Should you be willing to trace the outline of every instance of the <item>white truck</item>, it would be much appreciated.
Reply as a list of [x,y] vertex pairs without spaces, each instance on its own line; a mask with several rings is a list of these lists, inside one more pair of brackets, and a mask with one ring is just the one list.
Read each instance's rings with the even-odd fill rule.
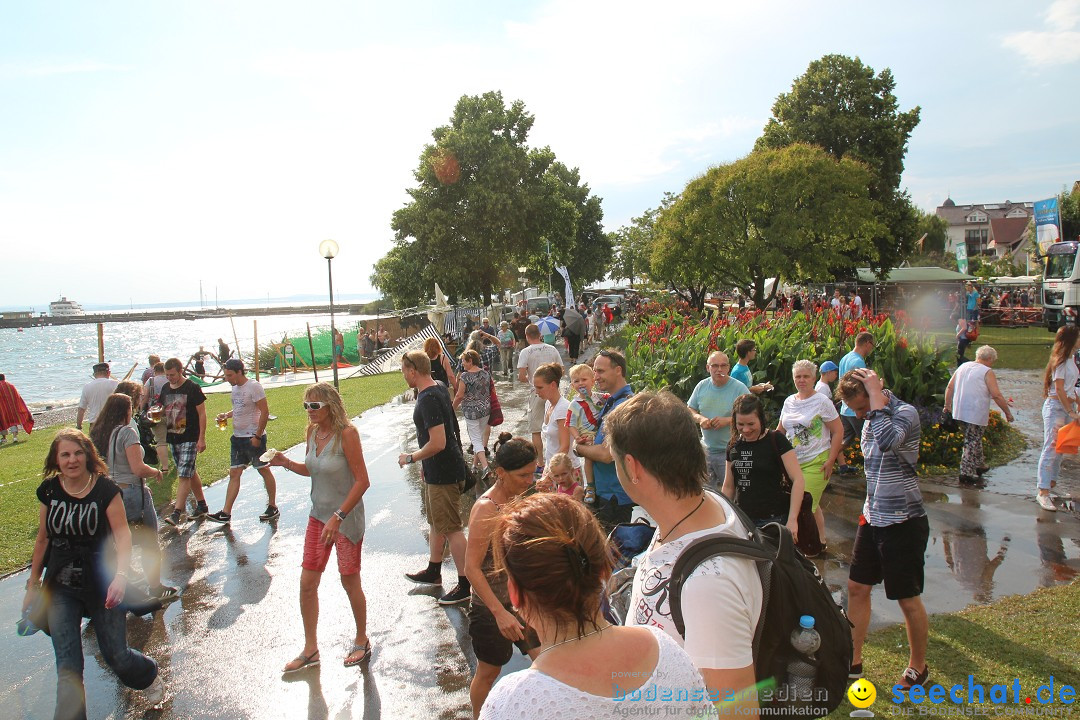
[[1051,332],[1056,332],[1059,327],[1066,324],[1076,324],[1080,313],[1080,264],[1077,259],[1080,241],[1064,241],[1051,244],[1045,254],[1045,266],[1042,286],[1045,327]]

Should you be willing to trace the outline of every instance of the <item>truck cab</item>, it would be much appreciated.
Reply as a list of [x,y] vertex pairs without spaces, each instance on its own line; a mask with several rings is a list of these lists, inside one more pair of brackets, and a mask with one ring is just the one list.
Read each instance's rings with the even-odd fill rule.
[[1042,289],[1043,297],[1044,319],[1047,330],[1054,332],[1064,324],[1077,324],[1077,318],[1080,313],[1080,264],[1077,259],[1080,241],[1066,241],[1052,244],[1046,251]]

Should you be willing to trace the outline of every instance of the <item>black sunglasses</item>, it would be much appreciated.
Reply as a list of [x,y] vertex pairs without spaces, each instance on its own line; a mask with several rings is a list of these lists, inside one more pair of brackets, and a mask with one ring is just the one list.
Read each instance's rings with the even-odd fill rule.
[[314,401],[311,402],[305,401],[302,403],[305,410],[318,411],[328,404],[324,402]]

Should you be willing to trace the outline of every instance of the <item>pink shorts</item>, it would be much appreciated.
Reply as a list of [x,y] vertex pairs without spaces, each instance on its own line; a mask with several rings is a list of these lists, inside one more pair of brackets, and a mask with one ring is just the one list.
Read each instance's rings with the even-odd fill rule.
[[303,569],[322,573],[327,566],[332,548],[337,548],[337,562],[340,575],[344,576],[360,573],[360,557],[362,541],[354,544],[343,534],[339,532],[333,545],[327,545],[323,542],[322,534],[326,524],[310,516],[305,536],[304,551],[302,565]]

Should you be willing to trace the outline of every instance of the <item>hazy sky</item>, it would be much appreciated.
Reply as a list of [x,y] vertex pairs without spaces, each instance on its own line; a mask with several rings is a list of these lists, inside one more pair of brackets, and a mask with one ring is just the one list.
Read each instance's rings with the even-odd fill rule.
[[200,278],[209,298],[262,297],[324,291],[326,267],[316,250],[323,237],[339,241],[334,287],[342,292],[367,293],[372,264],[391,247],[390,217],[403,202],[422,148],[462,95],[501,89],[507,101],[520,98],[537,118],[530,143],[550,147],[602,197],[607,229],[615,229],[707,168],[747,154],[770,114],[771,104],[813,60],[831,52],[857,56],[876,70],[893,69],[902,110],[920,104],[923,118],[911,139],[904,182],[918,206],[931,210],[950,193],[958,203],[1041,199],[1080,178],[1080,0],[1016,2],[654,2],[566,0],[543,2],[76,2],[0,3],[0,306],[42,309],[62,293],[86,303],[162,302],[197,299]]

